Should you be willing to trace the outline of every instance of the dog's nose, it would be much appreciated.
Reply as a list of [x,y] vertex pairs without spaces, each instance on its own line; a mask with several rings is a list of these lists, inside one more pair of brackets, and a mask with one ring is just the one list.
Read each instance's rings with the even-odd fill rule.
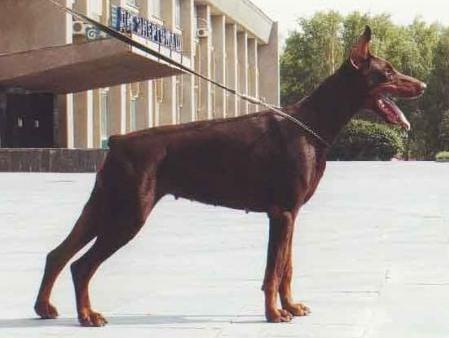
[[420,84],[421,90],[425,90],[427,88],[427,84],[423,82],[420,82]]

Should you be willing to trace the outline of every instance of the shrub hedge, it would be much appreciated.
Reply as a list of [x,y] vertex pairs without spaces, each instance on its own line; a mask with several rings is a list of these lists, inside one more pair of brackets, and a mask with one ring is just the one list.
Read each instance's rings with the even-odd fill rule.
[[339,136],[336,142],[331,149],[328,158],[330,160],[341,160],[345,161],[352,160],[366,161],[373,160],[381,160],[385,161],[390,160],[397,155],[401,155],[404,150],[404,144],[399,132],[387,125],[362,120],[354,119],[346,126]]
[[436,161],[446,162],[449,161],[449,151],[440,151],[442,152],[438,152],[435,157]]

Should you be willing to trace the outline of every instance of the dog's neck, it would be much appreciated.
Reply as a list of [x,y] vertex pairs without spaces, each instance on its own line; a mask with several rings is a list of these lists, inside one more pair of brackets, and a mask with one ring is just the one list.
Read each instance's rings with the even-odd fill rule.
[[319,135],[329,143],[332,144],[339,133],[352,117],[362,106],[367,97],[368,91],[363,80],[363,75],[348,61],[343,64],[338,71],[324,81],[309,97],[297,104],[292,115],[304,122],[314,130]]

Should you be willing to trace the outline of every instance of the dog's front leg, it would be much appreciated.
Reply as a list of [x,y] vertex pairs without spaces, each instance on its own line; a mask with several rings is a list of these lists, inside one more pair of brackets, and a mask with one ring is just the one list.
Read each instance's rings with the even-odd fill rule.
[[291,285],[293,269],[292,264],[292,244],[293,236],[291,236],[288,244],[287,253],[287,257],[286,262],[282,279],[280,283],[279,292],[282,308],[286,310],[290,313],[295,316],[302,316],[310,314],[310,309],[305,305],[301,303],[294,303],[291,290]]
[[269,212],[270,225],[269,228],[269,238],[267,258],[267,263],[263,287],[265,295],[265,311],[266,319],[270,322],[283,322],[292,320],[292,314],[284,309],[278,309],[277,297],[285,269],[288,257],[288,248],[293,232],[293,216],[291,212],[281,210],[277,208]]

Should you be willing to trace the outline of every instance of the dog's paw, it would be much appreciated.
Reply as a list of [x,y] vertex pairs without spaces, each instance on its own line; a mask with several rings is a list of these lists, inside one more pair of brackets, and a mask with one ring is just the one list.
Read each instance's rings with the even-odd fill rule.
[[283,322],[287,322],[291,321],[293,317],[291,313],[289,311],[282,309],[273,309],[272,311],[268,311],[266,314],[266,318],[268,322],[276,323]]
[[311,312],[310,308],[307,306],[301,303],[298,303],[294,304],[288,304],[284,306],[285,311],[286,310],[294,316],[306,316],[310,314]]
[[36,302],[35,306],[34,307],[36,314],[40,316],[43,319],[54,319],[58,317],[58,312],[56,308],[48,302]]
[[78,319],[81,326],[88,327],[99,327],[104,326],[107,324],[107,320],[99,313],[95,312],[91,310],[86,310],[79,314]]

